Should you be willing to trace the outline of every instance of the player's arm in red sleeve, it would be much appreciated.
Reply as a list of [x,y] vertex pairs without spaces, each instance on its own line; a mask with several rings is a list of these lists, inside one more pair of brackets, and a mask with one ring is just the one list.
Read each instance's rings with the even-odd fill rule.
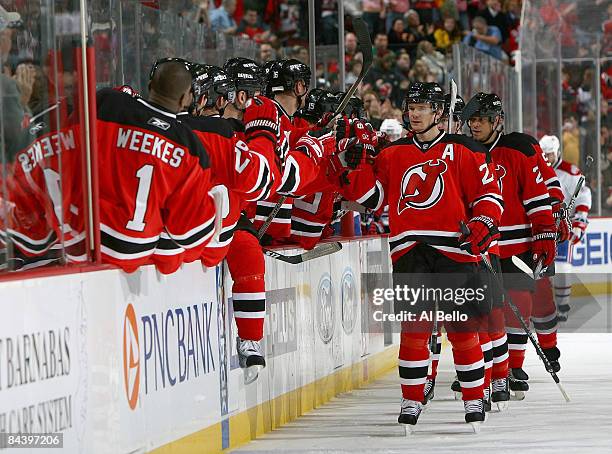
[[459,176],[458,180],[462,186],[465,199],[471,212],[471,217],[467,224],[467,230],[462,232],[459,238],[460,248],[474,255],[486,252],[492,243],[500,237],[498,227],[503,211],[503,200],[495,173],[491,171],[488,152],[482,145],[462,137],[462,143],[455,145],[457,155],[453,158],[459,159]]
[[544,265],[549,266],[554,260],[556,252],[556,228],[550,203],[550,196],[540,169],[538,156],[541,154],[536,153],[532,156],[527,156],[521,153],[516,153],[518,173],[520,182],[521,196],[526,213],[532,225],[532,250],[535,262],[543,258]]
[[230,188],[234,191],[244,196],[247,201],[253,201],[267,198],[269,196],[274,179],[274,154],[273,147],[269,145],[267,140],[261,144],[268,148],[259,152],[252,150],[248,144],[234,137],[231,144],[233,150],[231,154],[233,168],[230,172]]
[[285,166],[280,185],[277,189],[277,192],[282,195],[300,196],[308,193],[305,189],[316,179],[320,171],[319,165],[323,157],[323,146],[317,138],[306,135],[303,135],[296,143],[295,147],[289,151],[285,161]]

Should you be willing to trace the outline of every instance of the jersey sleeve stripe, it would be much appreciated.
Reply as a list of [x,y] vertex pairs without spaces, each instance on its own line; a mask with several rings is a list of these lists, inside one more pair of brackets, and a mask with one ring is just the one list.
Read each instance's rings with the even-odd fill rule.
[[550,205],[546,205],[544,206],[540,206],[525,210],[528,217],[538,212],[545,211],[550,211],[552,212]]

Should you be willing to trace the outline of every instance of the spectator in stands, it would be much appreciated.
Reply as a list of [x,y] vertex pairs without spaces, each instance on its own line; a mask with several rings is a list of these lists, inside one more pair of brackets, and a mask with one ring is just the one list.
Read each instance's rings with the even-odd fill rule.
[[419,14],[421,24],[429,25],[433,24],[438,21],[438,11],[436,5],[435,0],[416,0],[412,8]]
[[501,45],[507,40],[509,32],[508,27],[508,19],[506,14],[502,10],[501,0],[487,0],[486,4],[486,8],[482,11],[480,15],[485,18],[488,25],[497,27],[501,33],[502,38]]
[[347,32],[345,36],[345,64],[347,64],[355,58],[357,53],[357,48],[358,42],[355,34],[351,32]]
[[262,65],[263,64],[267,62],[272,61],[276,59],[275,53],[273,47],[268,43],[263,43],[260,45],[259,54],[259,61]]
[[377,33],[374,42],[374,58],[381,59],[389,54],[395,57],[395,54],[388,48],[389,42],[387,35],[383,33]]
[[505,10],[507,22],[506,28],[508,32],[507,38],[502,47],[502,48],[510,58],[511,63],[514,64],[514,55],[519,47],[519,31],[521,11],[521,4],[520,0],[506,0],[505,6]]
[[193,4],[191,9],[189,9],[184,17],[196,23],[201,24],[208,29],[211,27],[209,16],[209,0],[201,0]]
[[337,0],[320,0],[318,3],[321,9],[321,16],[322,32],[320,36],[322,44],[326,45],[337,44],[338,42],[338,9]]
[[433,24],[423,25],[418,13],[414,10],[409,10],[406,16],[407,26],[407,31],[414,37],[411,41],[414,46],[410,52],[413,59],[416,53],[416,45],[423,40],[428,40],[434,43],[433,31],[434,33],[434,28]]
[[404,78],[408,78],[411,67],[411,60],[409,54],[406,52],[402,52],[397,56],[396,66],[399,71],[404,77]]
[[436,80],[434,76],[430,73],[427,64],[423,61],[419,59],[415,61],[415,62],[409,74],[409,78],[410,82],[435,82]]
[[303,46],[294,46],[291,51],[291,58],[294,58],[307,65],[309,65],[309,53],[307,48]]
[[448,54],[452,52],[452,46],[461,41],[463,37],[463,33],[456,19],[452,17],[445,17],[442,26],[437,28],[434,32],[435,45],[440,51]]
[[383,0],[362,0],[362,17],[368,26],[371,36],[374,36],[378,33],[383,31],[382,25],[384,16],[384,11]]
[[490,55],[493,57],[501,60],[503,57],[501,46],[502,36],[498,28],[494,26],[488,26],[486,20],[481,16],[476,16],[473,21],[473,28],[464,39],[464,43]]
[[580,135],[577,121],[574,116],[569,116],[564,122],[562,136],[563,148],[562,146],[563,154],[563,159],[578,166],[580,162]]
[[427,41],[421,41],[417,47],[417,58],[427,64],[429,71],[435,78],[439,84],[444,84],[446,60],[443,54],[436,50],[431,42]]
[[408,49],[410,45],[414,40],[413,36],[405,30],[404,21],[402,18],[399,18],[394,20],[392,27],[387,34],[388,38],[389,48],[395,51],[403,49]]
[[403,19],[405,14],[409,8],[409,0],[388,0],[386,3],[386,26],[385,28],[388,34],[393,27],[397,19]]
[[382,106],[379,98],[377,93],[373,90],[369,90],[364,92],[362,96],[363,104],[369,120],[372,125],[375,129],[379,129],[379,128],[382,123],[381,112]]
[[458,16],[460,25],[462,30],[466,30],[469,29],[469,25],[470,19],[468,13],[468,0],[457,0],[456,3]]
[[348,67],[348,71],[345,77],[345,82],[346,86],[350,86],[356,81],[363,67],[363,62],[358,59],[354,59],[349,62]]
[[271,33],[267,26],[267,25],[260,23],[258,12],[254,9],[249,8],[245,10],[245,13],[241,22],[237,29],[236,33],[245,35],[258,43],[267,42],[271,39]]
[[232,17],[236,9],[236,0],[223,0],[221,6],[215,9],[210,12],[210,23],[213,32],[222,32],[226,34],[235,34],[237,29],[237,25],[235,21]]

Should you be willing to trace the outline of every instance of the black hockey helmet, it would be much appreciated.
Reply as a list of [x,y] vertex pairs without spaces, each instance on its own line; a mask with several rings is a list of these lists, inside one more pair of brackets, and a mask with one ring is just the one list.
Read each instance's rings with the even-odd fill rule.
[[[350,118],[356,118],[365,119],[366,117],[365,108],[363,102],[360,98],[356,96],[352,96],[349,100],[343,112],[346,115]],[[346,93],[341,91],[334,94],[335,100],[336,102],[333,111],[336,110],[345,94]]]
[[433,109],[437,110],[444,107],[445,99],[444,92],[440,86],[440,85],[434,82],[413,82],[409,87],[404,100],[403,110],[407,112],[408,105],[416,103],[430,103]]
[[467,121],[472,117],[483,117],[492,119],[498,116],[503,118],[504,114],[502,102],[498,95],[490,93],[479,92],[471,98],[463,110],[461,118],[463,121]]
[[295,113],[296,115],[306,120],[310,123],[317,123],[323,116],[326,112],[333,112],[336,104],[336,99],[332,93],[326,90],[316,88],[309,91],[305,99],[305,105]]
[[[459,121],[464,108],[465,108],[465,102],[461,96],[457,95],[453,115],[453,121]],[[451,94],[446,94],[445,97],[443,117],[448,117],[450,110]]]
[[261,68],[252,60],[244,58],[232,58],[226,62],[223,68],[229,78],[235,85],[236,92],[245,91],[250,98],[258,92],[262,92],[264,88],[263,81],[261,77]]
[[286,91],[293,91],[296,83],[300,80],[302,80],[307,90],[309,87],[311,75],[311,71],[309,67],[303,63],[295,59],[288,59],[286,60],[280,60],[270,67],[267,77],[267,87],[270,91],[271,94]]
[[202,97],[206,95],[207,101],[205,107],[213,107],[219,97],[223,97],[229,102],[234,102],[236,89],[235,84],[219,66],[197,64],[193,66],[192,73],[193,78],[192,89],[194,96],[194,103],[198,104]]

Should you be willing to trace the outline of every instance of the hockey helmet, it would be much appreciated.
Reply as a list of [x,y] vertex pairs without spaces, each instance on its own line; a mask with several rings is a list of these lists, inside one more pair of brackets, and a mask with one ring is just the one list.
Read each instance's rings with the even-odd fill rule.
[[[465,102],[462,97],[458,95],[456,99],[453,115],[453,120],[456,122],[460,121],[461,116],[462,112],[465,107]],[[451,94],[446,94],[445,97],[443,117],[449,117],[451,98]]]
[[307,90],[310,84],[311,72],[310,68],[306,65],[298,60],[294,59],[288,59],[278,61],[270,67],[267,76],[267,89],[273,94],[280,92],[294,90],[295,85],[298,81],[302,80]]
[[261,69],[254,61],[244,58],[232,58],[226,62],[223,68],[228,77],[235,85],[236,92],[245,91],[250,98],[257,93],[263,91],[264,85],[261,76]]
[[[552,135],[545,135],[540,139],[539,143],[542,150],[547,157],[551,165],[556,164],[560,158],[560,141],[556,136]],[[553,155],[552,159],[547,155]]]
[[479,117],[492,119],[498,116],[503,117],[504,115],[502,102],[498,95],[490,93],[479,92],[471,98],[467,105],[464,107],[461,118],[464,121],[468,120],[473,117]]
[[310,90],[306,97],[304,106],[296,112],[296,115],[306,120],[310,123],[316,123],[322,118],[325,113],[334,111],[335,103],[335,97],[329,91],[317,88]]
[[198,103],[205,94],[207,101],[205,107],[213,107],[219,97],[224,97],[229,102],[234,102],[236,89],[234,82],[230,80],[226,73],[219,67],[211,65],[193,65],[192,74],[193,78],[192,87],[194,98],[194,103]]
[[445,100],[443,91],[439,84],[432,82],[413,82],[409,87],[404,100],[403,110],[407,112],[408,105],[416,103],[430,103],[433,109],[437,110],[444,107]]
[[395,141],[400,139],[402,135],[403,128],[399,121],[395,119],[385,119],[382,123],[379,130],[387,135],[390,141]]

